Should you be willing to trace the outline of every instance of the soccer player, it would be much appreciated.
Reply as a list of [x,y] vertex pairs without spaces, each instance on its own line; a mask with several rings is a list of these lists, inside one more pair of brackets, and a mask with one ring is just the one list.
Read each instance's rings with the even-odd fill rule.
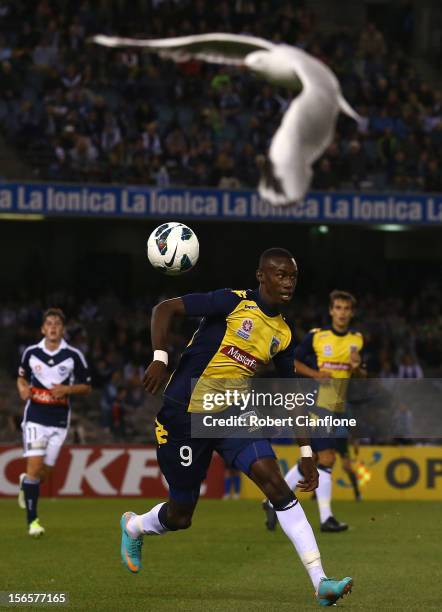
[[[353,317],[356,301],[353,295],[345,291],[334,290],[329,297],[329,312],[331,319],[331,325],[311,330],[295,350],[295,367],[298,375],[315,379],[319,382],[318,398],[314,410],[319,417],[344,413],[347,387],[350,376],[363,377],[367,374],[362,366],[360,352],[363,346],[362,334],[349,327]],[[344,468],[349,467],[348,445],[337,442],[337,438],[329,437],[329,431],[321,438],[313,438],[311,442],[316,458],[319,475],[319,483],[316,492],[322,532],[340,532],[348,529],[348,525],[337,521],[331,510],[332,486],[332,471],[335,461],[337,448],[346,463]],[[297,464],[286,474],[285,479],[291,489],[295,489],[298,482],[303,480],[303,465]],[[265,501],[262,506],[266,512],[266,527],[272,531],[276,525],[276,516],[270,505]]]
[[40,484],[49,474],[54,466],[68,431],[70,415],[70,395],[88,394],[91,388],[88,367],[83,354],[77,349],[67,344],[63,338],[65,319],[63,311],[57,308],[50,308],[44,312],[41,332],[44,337],[38,344],[28,347],[23,353],[17,379],[17,385],[20,396],[26,403],[22,425],[24,449],[24,455],[27,459],[26,472],[20,475],[19,506],[27,511],[28,535],[35,537],[43,535],[45,531],[39,521],[37,512]]
[[[253,290],[235,291],[224,289],[204,294],[191,294],[162,302],[153,309],[151,328],[154,357],[145,374],[144,380],[145,388],[152,393],[158,392],[166,376],[168,334],[173,315],[184,315],[203,318],[198,329],[184,352],[164,391],[164,402],[156,421],[157,453],[159,465],[169,485],[169,499],[141,515],[126,511],[121,518],[122,539],[121,554],[123,562],[131,572],[136,573],[141,570],[141,550],[144,535],[161,535],[189,527],[199,497],[201,483],[205,477],[214,449],[223,457],[227,465],[244,473],[256,483],[273,504],[283,530],[294,546],[311,579],[320,605],[330,605],[351,590],[352,579],[348,577],[341,580],[328,579],[322,567],[321,558],[312,529],[298,500],[283,478],[268,439],[199,439],[191,437],[191,414],[195,401],[190,379],[245,379],[255,374],[258,363],[267,364],[272,359],[280,375],[286,377],[294,376],[294,343],[290,329],[280,313],[280,307],[291,300],[297,280],[297,266],[291,254],[283,249],[269,249],[262,254],[257,273],[259,288]],[[316,488],[318,476],[308,439],[299,439],[304,478],[299,486],[302,490],[311,491]]]

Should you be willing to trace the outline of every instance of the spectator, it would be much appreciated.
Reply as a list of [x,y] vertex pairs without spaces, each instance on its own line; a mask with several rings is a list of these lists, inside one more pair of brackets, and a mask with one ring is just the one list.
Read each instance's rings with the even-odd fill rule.
[[351,182],[353,187],[358,188],[365,177],[367,172],[367,161],[365,153],[361,147],[360,141],[353,140],[349,142],[347,151],[343,161],[343,171],[348,180]]
[[319,163],[319,167],[315,171],[313,179],[313,189],[323,190],[336,189],[338,184],[338,179],[332,168],[329,158],[323,157]]
[[398,372],[398,379],[407,378],[412,378],[419,379],[424,377],[422,369],[417,360],[413,355],[409,353],[405,353],[401,361]]
[[150,155],[154,156],[155,155],[157,156],[162,154],[163,147],[160,136],[158,132],[158,125],[156,121],[152,121],[152,122],[145,124],[143,132],[141,134],[142,149]]
[[91,139],[85,136],[76,135],[75,143],[70,153],[70,166],[80,181],[82,176],[86,176],[94,171],[94,165],[98,158],[98,150],[92,143]]
[[376,27],[374,23],[368,22],[360,34],[359,43],[359,51],[366,57],[370,56],[375,57],[380,56],[384,56],[386,52],[386,47],[383,35]]
[[34,49],[32,57],[34,65],[39,69],[44,70],[54,69],[58,67],[58,48],[52,43],[48,34],[46,34],[41,37],[39,44]]

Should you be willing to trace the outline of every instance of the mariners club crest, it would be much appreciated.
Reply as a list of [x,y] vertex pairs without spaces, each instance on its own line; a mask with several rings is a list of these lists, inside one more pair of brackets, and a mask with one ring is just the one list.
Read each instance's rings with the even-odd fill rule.
[[273,335],[270,345],[269,353],[271,358],[278,352],[281,341],[277,338],[274,336]]

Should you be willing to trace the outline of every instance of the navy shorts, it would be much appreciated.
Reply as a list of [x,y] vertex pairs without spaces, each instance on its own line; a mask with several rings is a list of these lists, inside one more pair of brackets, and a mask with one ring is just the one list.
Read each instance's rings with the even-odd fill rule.
[[159,413],[156,420],[157,454],[158,463],[162,472],[168,483],[170,497],[180,503],[193,503],[198,499],[201,483],[205,479],[212,457],[213,451],[217,451],[223,458],[227,466],[241,471],[248,476],[252,465],[256,460],[266,457],[276,457],[269,440],[265,439],[230,438],[204,439],[191,437],[190,428],[190,413],[182,413],[182,409],[165,405]]
[[324,450],[335,449],[337,440],[335,438],[327,437],[322,438],[312,438],[310,442],[312,450],[316,453]]
[[336,450],[342,458],[348,457],[349,455],[349,446],[348,437],[340,437],[335,439],[335,448]]

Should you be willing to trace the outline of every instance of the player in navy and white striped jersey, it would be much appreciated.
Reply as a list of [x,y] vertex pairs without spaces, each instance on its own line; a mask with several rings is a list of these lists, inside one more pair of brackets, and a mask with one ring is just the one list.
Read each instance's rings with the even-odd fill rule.
[[23,353],[17,379],[17,385],[20,396],[26,403],[22,425],[24,449],[24,455],[27,459],[26,473],[21,474],[20,479],[19,506],[27,510],[29,536],[40,536],[45,532],[37,517],[37,507],[40,483],[45,479],[55,464],[68,430],[70,418],[70,395],[86,394],[90,392],[90,376],[87,363],[81,351],[71,346],[63,339],[65,319],[63,311],[57,308],[50,308],[44,313],[41,331],[44,337],[38,344],[28,347]]

